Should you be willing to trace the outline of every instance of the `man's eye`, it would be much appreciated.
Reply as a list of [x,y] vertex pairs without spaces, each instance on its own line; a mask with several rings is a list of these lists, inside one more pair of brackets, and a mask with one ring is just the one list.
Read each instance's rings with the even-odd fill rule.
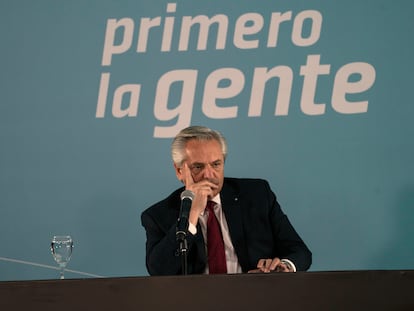
[[201,165],[193,165],[191,168],[191,169],[193,173],[197,173],[201,171],[203,168],[203,166]]

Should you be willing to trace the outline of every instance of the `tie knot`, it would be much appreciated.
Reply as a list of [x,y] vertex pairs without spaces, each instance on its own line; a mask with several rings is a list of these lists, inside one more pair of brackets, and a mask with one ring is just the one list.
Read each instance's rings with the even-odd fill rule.
[[214,206],[217,204],[213,201],[208,201],[206,207],[207,210],[211,212],[213,212],[214,208]]

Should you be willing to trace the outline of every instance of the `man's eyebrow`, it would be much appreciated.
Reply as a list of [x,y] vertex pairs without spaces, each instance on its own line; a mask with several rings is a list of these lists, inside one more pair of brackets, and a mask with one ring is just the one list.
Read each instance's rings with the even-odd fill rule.
[[189,164],[190,166],[197,165],[201,165],[212,164],[221,163],[224,161],[221,159],[217,159],[209,163],[199,162],[194,162]]
[[191,166],[198,165],[205,165],[205,163],[201,162],[194,162],[190,164]]

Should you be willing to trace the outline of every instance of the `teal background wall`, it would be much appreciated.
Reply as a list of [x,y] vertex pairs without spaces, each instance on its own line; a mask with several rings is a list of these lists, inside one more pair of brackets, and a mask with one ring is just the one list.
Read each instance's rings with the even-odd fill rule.
[[[412,13],[414,5],[411,1],[246,1],[240,0],[202,1],[109,1],[29,1],[19,0],[0,3],[0,280],[49,279],[59,276],[48,246],[54,234],[71,234],[75,244],[67,278],[147,275],[145,267],[145,234],[140,222],[140,213],[148,206],[166,196],[180,185],[175,176],[170,157],[171,138],[181,128],[191,124],[205,125],[222,131],[229,143],[229,155],[225,170],[228,177],[263,177],[270,182],[282,207],[315,256],[311,271],[370,269],[414,269],[414,199],[413,90],[414,50]],[[180,31],[186,16],[218,17],[228,21],[224,48],[216,48],[218,25],[211,25],[205,50],[196,48],[201,35],[196,25],[192,28],[187,50],[179,51]],[[262,108],[255,116],[249,115],[250,102],[261,103],[260,95],[252,92],[255,70],[262,67],[283,69],[283,86],[273,79],[264,87]],[[145,52],[136,52],[142,18],[157,18],[161,26],[152,28]],[[291,13],[291,18],[279,25],[277,46],[267,46],[272,12]],[[240,17],[255,19],[246,23],[243,41],[258,47],[240,48],[233,41],[234,33],[242,30]],[[106,38],[108,44],[124,47],[124,52],[112,55],[110,65],[103,65]],[[187,70],[196,77],[189,79],[181,73],[171,88],[160,83],[176,70]],[[110,41],[109,19],[118,22],[127,17],[132,30],[118,28]],[[217,86],[222,92],[205,89],[206,80],[210,86],[215,75],[223,74]],[[345,113],[336,109],[341,98],[353,112]],[[171,30],[171,49],[162,52],[162,42],[168,47],[168,31],[163,35],[164,29]],[[341,82],[337,74],[348,69],[354,73]],[[320,65],[309,68],[307,61],[319,57]],[[96,115],[100,103],[106,103],[102,115]],[[275,108],[287,107],[284,113],[275,115]],[[276,102],[277,96],[285,98],[285,105]],[[109,75],[107,90],[101,79]],[[215,101],[208,97],[220,94],[225,94]],[[123,90],[134,90],[117,99]],[[358,107],[366,107],[365,111],[355,112]]]

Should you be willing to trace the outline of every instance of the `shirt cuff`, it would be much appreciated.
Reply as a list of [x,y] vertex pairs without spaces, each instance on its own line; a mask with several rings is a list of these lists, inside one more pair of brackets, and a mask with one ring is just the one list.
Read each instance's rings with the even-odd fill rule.
[[297,272],[296,267],[293,262],[288,259],[281,259],[281,262],[287,266],[288,266],[289,269],[293,271],[291,272],[296,272],[296,270]]
[[197,229],[196,226],[194,226],[190,221],[189,224],[188,231],[193,235],[195,235],[197,233]]

